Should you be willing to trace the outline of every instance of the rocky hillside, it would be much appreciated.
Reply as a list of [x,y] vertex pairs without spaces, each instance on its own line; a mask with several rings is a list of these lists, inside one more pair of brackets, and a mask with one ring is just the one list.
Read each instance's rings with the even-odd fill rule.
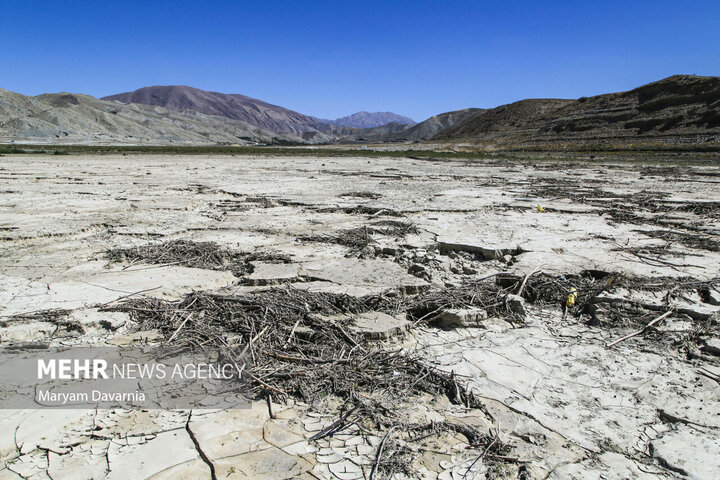
[[443,113],[432,117],[409,128],[397,136],[397,139],[408,141],[419,141],[431,139],[444,132],[452,129],[479,114],[483,113],[486,110],[477,108],[469,108],[461,110]]
[[27,96],[0,89],[0,141],[14,140],[43,142],[47,140],[82,143],[94,142],[111,143],[252,143],[256,142],[299,141],[297,137],[275,134],[244,122],[190,111],[181,112],[160,107],[104,101],[85,95],[66,93]]
[[9,140],[123,143],[327,143],[440,142],[471,143],[488,147],[511,148],[539,147],[549,149],[651,147],[658,145],[717,145],[720,141],[720,77],[705,77],[678,75],[628,91],[570,100],[556,99],[528,99],[486,110],[474,108],[442,113],[417,124],[403,123],[410,120],[391,113],[359,113],[337,120],[347,124],[369,125],[398,117],[404,121],[394,121],[370,128],[330,125],[321,120],[244,96],[208,92],[188,87],[150,87],[100,100],[84,95],[65,93],[29,97],[0,89],[0,142]]
[[343,143],[356,142],[380,143],[385,142],[412,142],[428,140],[447,130],[456,126],[475,115],[486,111],[482,109],[472,108],[437,115],[415,125],[394,122],[378,127],[366,129],[350,128],[335,128],[330,132],[336,137],[336,141]]
[[413,125],[417,122],[408,117],[389,112],[370,112],[362,111],[351,115],[333,120],[326,120],[328,124],[338,127],[365,128],[373,128],[383,126],[391,123],[395,123],[403,125]]
[[103,100],[114,101],[130,104],[137,104],[157,106],[180,111],[191,111],[238,120],[268,131],[285,134],[300,135],[305,132],[329,130],[329,126],[318,119],[278,106],[239,94],[228,94],[207,91],[185,86],[153,86],[139,89],[134,91],[103,97]]
[[433,139],[441,141],[467,141],[500,145],[565,144],[583,143],[596,145],[653,142],[668,143],[699,143],[720,141],[720,77],[706,77],[677,75],[629,91],[582,98],[575,100],[556,100],[552,99],[524,100],[476,114],[460,124],[437,134]]

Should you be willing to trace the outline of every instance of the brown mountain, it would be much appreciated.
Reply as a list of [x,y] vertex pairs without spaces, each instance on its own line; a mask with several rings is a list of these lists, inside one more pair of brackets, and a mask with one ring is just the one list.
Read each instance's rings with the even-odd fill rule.
[[629,91],[582,98],[575,100],[537,99],[524,100],[478,113],[456,126],[441,132],[432,139],[438,141],[469,141],[482,144],[508,145],[559,144],[596,144],[659,143],[720,142],[720,77],[705,77],[686,75],[676,75]]
[[151,86],[129,92],[103,97],[103,100],[158,106],[179,111],[190,110],[208,115],[219,116],[242,121],[268,131],[285,134],[300,135],[305,132],[324,131],[329,128],[326,124],[316,118],[239,94],[228,94],[206,91],[186,86]]
[[436,115],[421,122],[396,135],[395,140],[401,139],[407,141],[421,141],[430,139],[444,132],[452,129],[477,115],[482,114],[486,109],[474,108],[470,108],[448,112]]
[[142,143],[253,143],[304,142],[308,143],[387,142],[459,142],[504,148],[616,148],[682,144],[690,146],[720,143],[720,77],[677,75],[627,91],[570,100],[554,99],[528,99],[490,109],[465,109],[438,115],[412,126],[394,122],[375,128],[331,127],[318,119],[241,95],[231,95],[185,87],[150,87],[100,100],[84,95],[63,93],[28,97],[0,89],[0,139],[27,139],[56,141]]
[[416,142],[430,139],[442,132],[454,127],[475,115],[485,111],[484,109],[471,108],[439,114],[417,124],[405,124],[393,122],[374,128],[362,128],[336,127],[329,132],[336,137],[336,141],[343,143],[408,142]]
[[125,104],[100,100],[90,96],[70,93],[46,94],[35,96],[26,96],[6,90],[0,89],[0,141],[60,142],[69,143],[125,143],[164,144],[181,143],[203,144],[226,143],[238,144],[257,143],[272,143],[280,141],[300,141],[299,137],[273,133],[241,121],[189,111],[179,111],[158,107],[135,104]]

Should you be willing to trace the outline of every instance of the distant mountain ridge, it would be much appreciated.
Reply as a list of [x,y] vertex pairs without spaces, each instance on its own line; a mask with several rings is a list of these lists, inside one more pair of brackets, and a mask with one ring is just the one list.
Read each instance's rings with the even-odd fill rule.
[[203,90],[187,86],[176,85],[174,86],[156,86],[144,87],[133,91],[103,97],[102,100],[157,106],[181,111],[190,110],[208,115],[219,116],[241,121],[272,132],[302,136],[308,132],[325,132],[334,127],[372,128],[394,122],[409,125],[416,124],[411,118],[389,112],[360,112],[334,120],[326,120],[307,115],[240,94],[229,94]]
[[628,91],[581,98],[574,100],[546,99],[528,99],[490,109],[474,115],[454,127],[438,133],[433,140],[443,141],[485,143],[496,145],[523,145],[544,144],[548,146],[582,144],[625,144],[629,142],[698,143],[720,141],[720,77],[676,75]]
[[309,116],[253,98],[238,94],[227,94],[202,90],[186,86],[152,86],[138,89],[134,91],[103,97],[102,100],[157,106],[181,111],[190,110],[208,115],[224,117],[245,122],[268,131],[284,134],[301,135],[305,132],[324,131],[330,129],[327,124],[314,117]]
[[47,94],[35,96],[26,96],[0,88],[0,140],[78,143],[153,144],[187,143],[196,144],[221,143],[232,144],[298,142],[302,138],[270,132],[244,122],[221,117],[202,114],[194,111],[178,111],[160,107],[104,101],[87,95],[69,93]]
[[[91,96],[67,93],[27,96],[0,89],[0,140],[129,143],[192,143],[196,144],[299,143],[311,144],[412,142],[465,143],[492,149],[539,148],[543,149],[602,148],[624,148],[631,144],[641,148],[661,144],[720,144],[720,77],[705,77],[690,75],[676,75],[624,92],[612,93],[576,99],[527,99],[489,109],[472,108],[443,113],[416,124],[393,121],[369,128],[332,125],[326,121],[241,95],[207,92],[189,87],[149,87],[99,100]],[[387,112],[359,112],[334,122],[356,125],[371,125],[395,118],[410,119]]]
[[334,120],[322,120],[329,124],[338,127],[365,128],[373,128],[383,126],[392,123],[397,123],[403,125],[414,125],[416,122],[411,118],[390,112],[372,112],[362,111]]
[[364,142],[371,143],[394,142],[413,142],[429,140],[439,134],[460,124],[472,116],[486,110],[475,108],[443,113],[416,124],[402,124],[395,122],[372,128],[365,128],[337,127],[331,131],[337,137],[336,141],[341,143]]

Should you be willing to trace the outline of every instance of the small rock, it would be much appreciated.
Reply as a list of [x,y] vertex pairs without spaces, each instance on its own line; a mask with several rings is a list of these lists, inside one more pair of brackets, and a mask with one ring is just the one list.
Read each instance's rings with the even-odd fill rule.
[[716,306],[720,305],[720,292],[719,292],[713,288],[709,288],[707,292],[706,300],[710,305],[714,305]]
[[464,266],[463,269],[463,273],[467,275],[473,275],[478,273],[478,271],[472,267]]
[[431,323],[435,326],[442,328],[469,327],[474,327],[481,326],[481,321],[485,320],[488,316],[487,311],[481,308],[469,308],[465,309],[446,309]]
[[712,338],[707,340],[705,345],[701,348],[706,352],[712,355],[716,356],[720,356],[720,338]]
[[491,260],[500,258],[507,254],[519,253],[520,249],[496,246],[488,244],[468,243],[459,242],[456,240],[443,238],[438,240],[439,247],[441,253],[448,254],[451,252],[465,252],[478,254],[487,260]]
[[422,273],[426,270],[424,266],[416,263],[417,264],[412,264],[409,268],[409,273],[413,274],[418,273]]
[[314,335],[314,331],[312,328],[304,326],[299,326],[295,329],[294,336],[303,340],[305,340],[309,341],[312,337]]
[[704,306],[699,303],[694,305],[678,306],[677,309],[678,313],[684,314],[696,320],[705,321],[711,318],[711,317],[715,312],[709,307]]
[[351,332],[361,335],[369,340],[386,340],[396,336],[402,336],[409,328],[411,323],[403,317],[396,317],[380,312],[369,312],[360,314],[355,317],[352,324],[348,328]]

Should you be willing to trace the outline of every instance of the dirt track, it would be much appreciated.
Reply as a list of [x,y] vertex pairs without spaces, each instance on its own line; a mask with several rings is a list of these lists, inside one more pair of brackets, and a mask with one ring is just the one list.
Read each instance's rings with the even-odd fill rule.
[[[720,468],[720,341],[718,337],[720,254],[720,170],[713,167],[653,167],[644,165],[438,161],[401,159],[130,155],[126,156],[7,156],[0,159],[0,308],[0,345],[42,341],[51,345],[116,344],[136,341],[141,320],[123,311],[105,312],[97,307],[122,299],[178,300],[193,292],[239,297],[288,288],[295,292],[368,299],[394,295],[398,304],[377,311],[404,323],[401,332],[365,348],[396,349],[453,378],[479,402],[473,406],[426,389],[412,391],[397,405],[397,425],[455,425],[452,429],[430,431],[426,439],[398,428],[384,447],[399,460],[378,465],[381,473],[427,478],[690,478],[712,478]],[[252,410],[194,412],[50,410],[0,411],[0,478],[191,478],[210,475],[209,461],[217,478],[367,478],[377,462],[377,450],[389,427],[360,417],[344,430],[318,440],[308,440],[339,417],[344,399],[337,393],[321,400],[290,395],[275,406],[278,418],[270,419],[265,401],[254,402]],[[177,241],[214,242],[217,249],[254,254],[242,268],[224,263],[190,261],[180,252],[170,260],[147,252],[108,260],[108,250]],[[522,310],[491,308],[479,298],[488,291],[522,303]],[[606,346],[669,311],[673,313],[654,327],[612,347]],[[574,285],[583,304],[563,314],[562,305]],[[520,281],[498,290],[497,272],[513,272]],[[161,328],[142,337],[157,341],[168,336]],[[482,442],[457,426],[462,424],[483,435]],[[479,295],[462,296],[469,284]],[[62,312],[62,322],[46,312]]]

